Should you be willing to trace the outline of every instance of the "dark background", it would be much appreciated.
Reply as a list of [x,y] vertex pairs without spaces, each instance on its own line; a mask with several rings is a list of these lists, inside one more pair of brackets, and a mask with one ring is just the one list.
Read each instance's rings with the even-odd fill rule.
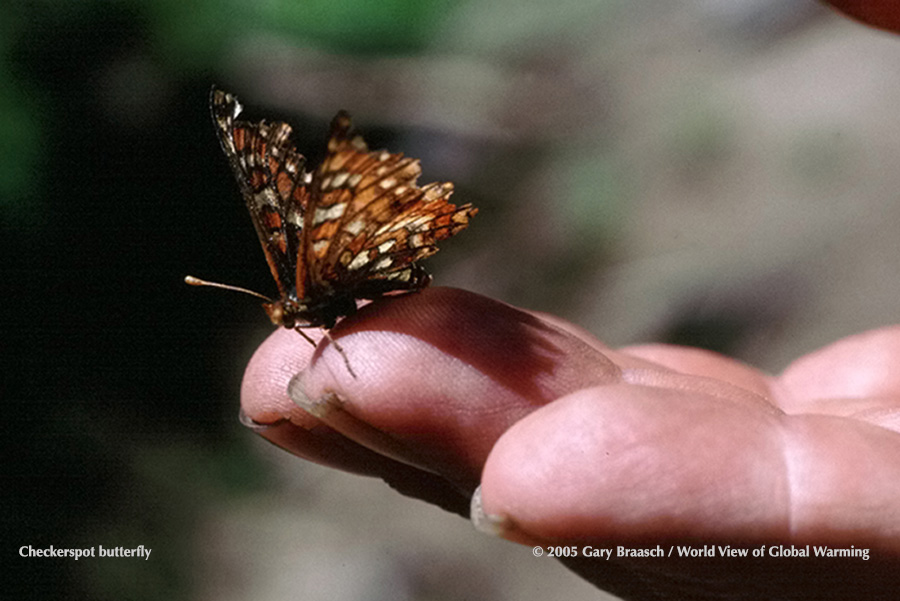
[[[12,2],[0,6],[0,219],[2,227],[2,398],[8,411],[3,440],[5,598],[181,599],[282,598],[292,591],[307,598],[462,599],[469,595],[528,600],[548,593],[539,586],[515,588],[537,569],[544,587],[572,580],[547,562],[536,567],[525,549],[480,538],[452,539],[469,525],[386,491],[379,484],[296,463],[255,440],[236,420],[242,366],[271,329],[256,300],[182,285],[186,273],[270,293],[274,290],[250,223],[211,126],[206,99],[212,83],[239,94],[248,118],[286,119],[294,125],[299,149],[320,159],[328,121],[338,108],[349,109],[370,143],[422,158],[425,181],[454,180],[457,200],[481,208],[471,227],[428,263],[439,284],[464,287],[520,306],[562,314],[613,345],[654,340],[703,346],[778,372],[792,358],[847,334],[896,321],[898,238],[900,47],[892,36],[860,27],[811,2],[631,2],[481,3],[397,0],[390,2]],[[142,546],[153,549],[151,561],[19,559],[18,547]],[[596,598],[589,586],[574,583],[567,598]]]

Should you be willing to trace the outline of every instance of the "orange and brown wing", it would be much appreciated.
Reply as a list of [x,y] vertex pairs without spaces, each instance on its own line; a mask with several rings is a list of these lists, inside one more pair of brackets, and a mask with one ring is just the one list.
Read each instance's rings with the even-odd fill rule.
[[427,284],[424,272],[414,263],[437,252],[437,242],[450,237],[465,228],[477,209],[468,204],[458,207],[447,201],[453,190],[451,183],[434,183],[419,187],[416,182],[421,172],[418,160],[383,151],[370,152],[362,137],[352,131],[349,115],[341,111],[333,120],[326,158],[314,174],[310,189],[311,198],[304,225],[303,244],[305,260],[299,262],[297,274],[298,296],[303,298],[324,294],[335,294],[365,298],[393,290],[412,290]]
[[234,96],[213,87],[210,98],[211,113],[222,148],[228,158],[257,232],[268,263],[282,299],[294,293],[296,268],[300,249],[304,215],[310,199],[308,187],[313,175],[305,170],[305,158],[296,151],[291,139],[291,127],[285,123],[247,122],[235,120],[243,108]]

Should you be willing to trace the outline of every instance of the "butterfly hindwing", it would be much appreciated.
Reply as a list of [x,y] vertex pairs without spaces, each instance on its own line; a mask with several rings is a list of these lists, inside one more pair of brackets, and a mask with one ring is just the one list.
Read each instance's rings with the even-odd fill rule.
[[366,298],[393,290],[413,290],[426,285],[428,280],[414,262],[437,252],[436,243],[463,229],[477,210],[468,205],[458,208],[447,201],[454,188],[451,183],[433,183],[420,188],[416,182],[421,172],[418,160],[383,151],[370,152],[362,137],[352,131],[348,114],[342,112],[333,120],[327,156],[314,175],[311,191],[315,208],[306,218],[307,252],[306,285],[311,289],[333,289],[335,281],[353,289],[357,298]]

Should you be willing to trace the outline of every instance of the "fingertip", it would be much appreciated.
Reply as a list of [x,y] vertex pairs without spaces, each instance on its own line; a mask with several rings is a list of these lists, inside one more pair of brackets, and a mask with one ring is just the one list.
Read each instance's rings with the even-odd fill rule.
[[270,424],[286,419],[303,426],[312,426],[315,420],[296,406],[287,394],[288,384],[293,376],[307,366],[314,349],[294,332],[280,327],[272,333],[260,346],[252,356],[245,370],[241,388],[241,409],[244,415],[258,424]]
[[307,373],[315,349],[297,333],[280,327],[264,341],[253,355],[245,371],[241,392],[241,421],[263,438],[294,455],[319,464],[354,473],[375,475],[397,471],[394,462],[351,440],[296,404],[289,394],[292,380],[296,380],[298,375]]

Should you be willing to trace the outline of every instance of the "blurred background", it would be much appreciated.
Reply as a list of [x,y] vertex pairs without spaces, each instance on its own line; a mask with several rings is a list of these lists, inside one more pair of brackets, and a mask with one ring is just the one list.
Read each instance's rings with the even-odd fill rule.
[[[294,125],[298,148],[314,160],[321,158],[328,121],[338,108],[347,108],[370,143],[423,159],[423,182],[448,179],[457,185],[453,200],[481,208],[470,227],[428,262],[437,284],[463,287],[526,308],[560,314],[612,345],[657,341],[695,345],[729,354],[775,373],[794,357],[854,332],[897,322],[900,252],[900,38],[858,25],[809,0],[586,1],[363,0],[52,2],[48,0],[0,4],[0,224],[2,228],[2,399],[12,413],[4,432],[3,527],[8,565],[4,598],[407,600],[416,601],[598,599],[598,593],[550,560],[533,560],[529,549],[478,534],[462,519],[392,492],[379,481],[350,476],[291,459],[237,424],[238,395],[243,366],[272,328],[254,299],[184,286],[185,273],[270,293],[274,288],[250,221],[207,116],[211,83],[238,94],[249,118],[285,119]],[[150,547],[151,560],[25,560],[16,553],[22,547]]]

